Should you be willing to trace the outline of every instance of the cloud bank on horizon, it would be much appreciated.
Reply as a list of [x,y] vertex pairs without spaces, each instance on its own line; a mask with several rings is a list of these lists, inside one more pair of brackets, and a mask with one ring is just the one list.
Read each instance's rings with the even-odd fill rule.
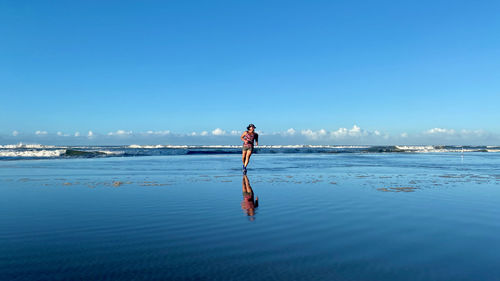
[[[292,144],[310,144],[381,145],[404,144],[438,145],[442,144],[453,145],[498,145],[500,141],[500,135],[483,130],[459,130],[444,128],[432,128],[419,133],[409,133],[391,134],[378,130],[367,130],[353,124],[352,128],[339,128],[331,131],[324,129],[315,130],[309,129],[300,130],[293,128],[275,132],[257,131],[261,136],[260,143],[272,145],[279,144],[287,145]],[[76,144],[110,145],[147,144],[179,144],[194,145],[205,144],[209,145],[218,144],[240,144],[239,136],[244,131],[234,130],[225,130],[221,128],[216,128],[210,131],[183,133],[177,133],[169,130],[134,132],[130,130],[118,130],[106,133],[97,133],[90,130],[82,133],[78,131],[69,133],[59,131],[54,133],[43,130],[38,130],[34,132],[22,132],[15,130],[9,135],[0,135],[0,143],[9,144],[22,142],[29,143],[71,145]]]

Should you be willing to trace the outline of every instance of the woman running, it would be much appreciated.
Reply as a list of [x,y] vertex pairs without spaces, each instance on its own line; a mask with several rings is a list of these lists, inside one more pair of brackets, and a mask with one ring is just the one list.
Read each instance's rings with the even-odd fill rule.
[[244,142],[242,151],[243,173],[246,174],[247,170],[247,166],[249,162],[250,157],[253,151],[254,146],[254,142],[255,140],[255,145],[258,145],[258,134],[254,132],[255,128],[256,128],[254,124],[249,124],[247,127],[247,131],[246,131],[241,135],[240,139]]

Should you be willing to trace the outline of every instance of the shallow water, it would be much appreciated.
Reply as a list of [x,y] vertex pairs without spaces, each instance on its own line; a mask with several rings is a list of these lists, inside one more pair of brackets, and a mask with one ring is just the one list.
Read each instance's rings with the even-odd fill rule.
[[244,202],[240,158],[235,155],[204,155],[82,159],[59,159],[0,162],[0,276],[6,280],[89,280],[93,279],[124,280],[238,280],[242,279],[265,280],[500,280],[500,206],[500,156],[485,153],[393,154],[303,154],[255,155],[249,169],[248,180],[258,202],[258,207]]

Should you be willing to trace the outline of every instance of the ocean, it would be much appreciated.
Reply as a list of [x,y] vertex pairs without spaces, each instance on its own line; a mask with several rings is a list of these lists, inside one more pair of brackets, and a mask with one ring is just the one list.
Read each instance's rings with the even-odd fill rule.
[[0,275],[2,280],[356,280],[500,280],[500,160],[499,147],[478,146],[262,146],[252,157],[246,177],[242,175],[240,148],[235,146],[51,146],[18,144],[0,146]]
[[[29,159],[56,158],[83,158],[106,157],[125,157],[148,156],[177,155],[204,154],[241,154],[241,146],[229,145],[135,145],[113,146],[63,146],[32,144],[21,144],[4,145],[0,145],[0,160]],[[264,145],[258,147],[253,153],[260,154],[285,154],[304,153],[308,154],[341,153],[432,153],[455,152],[465,153],[472,152],[500,152],[500,146],[457,146],[443,145],[439,146],[421,145],[391,146],[341,145]]]

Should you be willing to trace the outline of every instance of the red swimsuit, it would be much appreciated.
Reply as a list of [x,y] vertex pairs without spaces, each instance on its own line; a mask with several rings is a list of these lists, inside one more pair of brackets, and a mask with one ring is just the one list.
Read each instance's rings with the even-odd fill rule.
[[247,141],[244,143],[244,147],[252,147],[254,146],[255,134],[256,133],[251,133],[251,134],[247,132],[247,133],[243,138]]

